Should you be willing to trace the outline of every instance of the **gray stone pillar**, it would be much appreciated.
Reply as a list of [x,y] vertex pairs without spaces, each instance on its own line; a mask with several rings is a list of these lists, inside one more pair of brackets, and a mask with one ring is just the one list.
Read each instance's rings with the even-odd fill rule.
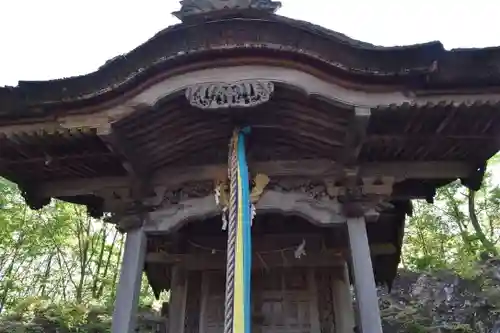
[[137,311],[142,277],[142,273],[144,266],[146,247],[146,237],[142,228],[138,228],[127,232],[120,276],[112,321],[112,333],[130,333],[134,332],[136,327]]
[[355,283],[355,289],[358,307],[358,312],[360,320],[361,333],[382,333],[382,327],[376,286],[374,277],[370,251],[369,247],[366,227],[366,223],[364,217],[358,217],[356,218],[348,218],[347,222],[350,245],[350,249]]
[[354,319],[353,300],[351,292],[347,265],[343,264],[343,275],[341,279],[334,279],[332,287],[335,313],[335,333],[352,333],[354,328]]

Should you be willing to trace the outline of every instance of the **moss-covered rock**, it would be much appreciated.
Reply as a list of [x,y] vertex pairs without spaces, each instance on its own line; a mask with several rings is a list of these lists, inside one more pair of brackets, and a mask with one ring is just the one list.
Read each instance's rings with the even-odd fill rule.
[[443,271],[428,273],[418,273],[401,270],[390,292],[379,289],[381,312],[386,333],[397,333],[401,332],[410,333],[416,332],[441,333],[481,333],[500,332],[500,327],[497,323],[500,318],[500,260],[491,259],[480,263],[471,269],[472,275],[465,277],[458,276],[451,271]]

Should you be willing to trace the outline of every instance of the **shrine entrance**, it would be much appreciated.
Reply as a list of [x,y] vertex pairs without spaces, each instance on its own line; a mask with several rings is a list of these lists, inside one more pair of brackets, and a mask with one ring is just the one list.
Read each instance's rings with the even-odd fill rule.
[[[314,271],[309,272],[307,269],[277,268],[262,270],[253,273],[252,280],[252,315],[253,332],[269,333],[273,332],[309,333],[316,332],[319,325],[319,319],[316,299],[317,295],[314,277]],[[223,332],[224,286],[225,277],[224,272],[214,271],[208,271],[203,278],[208,280],[206,288],[203,292],[203,299],[201,315],[201,327],[200,332],[209,333],[218,333]]]
[[[332,332],[343,333],[352,332],[355,325],[351,281],[349,270],[353,270],[349,238],[357,241],[353,230],[350,235],[345,218],[335,212],[336,202],[323,200],[323,204],[313,207],[318,202],[308,194],[275,192],[270,188],[259,203],[252,229],[252,255],[251,310],[252,332]],[[170,222],[162,225],[170,232],[158,231],[163,227],[147,227],[146,273],[151,284],[162,290],[171,290],[172,296],[170,307],[174,306],[168,318],[170,330],[189,332],[216,333],[224,331],[226,245],[227,233],[222,229],[223,221],[214,204],[212,212],[201,204],[205,199],[183,201],[185,206],[190,201],[190,213],[203,212],[202,218],[196,214],[186,217],[185,210],[177,212],[171,208],[160,210],[153,216],[167,218]],[[404,210],[400,207],[386,210],[379,218],[379,224],[371,227],[367,244],[374,259],[375,271],[388,273],[387,260],[398,252],[391,234],[376,231],[378,226],[396,225],[404,219]],[[374,284],[373,269],[362,260],[364,267],[356,267]],[[287,202],[286,197],[292,197],[304,206],[298,207]],[[324,212],[329,212],[330,218],[324,218]],[[272,198],[279,197],[274,207]],[[383,280],[384,276],[379,274],[376,279]],[[365,293],[359,296],[363,299],[370,293]],[[181,216],[183,220],[176,220],[176,216]],[[185,309],[179,313],[179,307]]]

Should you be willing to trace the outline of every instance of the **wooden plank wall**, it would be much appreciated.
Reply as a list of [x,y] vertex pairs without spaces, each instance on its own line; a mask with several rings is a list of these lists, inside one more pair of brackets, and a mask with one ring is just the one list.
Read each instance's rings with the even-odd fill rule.
[[198,271],[190,271],[187,275],[187,291],[186,308],[184,322],[184,333],[199,333],[200,320],[201,308],[201,296],[202,272]]
[[[253,304],[253,332],[260,333],[266,333],[270,330],[295,333],[298,329],[302,332],[311,331],[311,333],[335,333],[334,324],[335,320],[332,284],[336,271],[330,268],[305,268],[299,269],[295,268],[287,272],[282,269],[273,269],[269,272],[256,272],[254,277]],[[187,275],[187,294],[184,324],[184,333],[211,333],[223,330],[223,317],[224,275],[222,271],[189,271]],[[310,322],[306,323],[304,316],[310,317]],[[274,313],[271,317],[267,316],[263,311],[269,314]],[[276,304],[281,299],[282,305]]]

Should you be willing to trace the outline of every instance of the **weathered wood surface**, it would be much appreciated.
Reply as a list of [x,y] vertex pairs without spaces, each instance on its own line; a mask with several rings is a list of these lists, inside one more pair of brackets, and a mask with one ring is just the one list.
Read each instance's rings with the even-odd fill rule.
[[[349,251],[346,249],[330,249],[320,253],[311,252],[300,258],[295,258],[293,250],[287,250],[264,253],[257,252],[253,256],[252,269],[266,269],[272,267],[333,267],[342,266],[344,261],[343,256]],[[226,257],[225,253],[203,254],[177,254],[155,253],[148,253],[146,257],[146,262],[160,264],[178,265],[188,270],[200,270],[223,269],[225,264]],[[396,250],[395,246],[391,244],[374,244],[369,248],[373,256],[377,255],[394,254]]]
[[[471,165],[463,162],[448,162],[428,161],[424,162],[365,163],[358,166],[360,177],[392,177],[398,180],[411,179],[435,179],[467,177],[472,169]],[[324,178],[329,177],[333,178],[342,176],[343,171],[333,160],[305,160],[303,161],[277,161],[256,163],[249,166],[253,173],[263,173],[271,177],[287,177],[291,176]],[[122,191],[128,189],[130,185],[129,179],[125,177],[103,177],[92,179],[75,179],[42,183],[39,187],[40,195],[50,197],[68,196],[97,193],[108,190]],[[179,186],[188,181],[192,182],[227,178],[227,165],[207,165],[198,167],[168,168],[156,172],[152,179],[151,183],[158,188]]]

